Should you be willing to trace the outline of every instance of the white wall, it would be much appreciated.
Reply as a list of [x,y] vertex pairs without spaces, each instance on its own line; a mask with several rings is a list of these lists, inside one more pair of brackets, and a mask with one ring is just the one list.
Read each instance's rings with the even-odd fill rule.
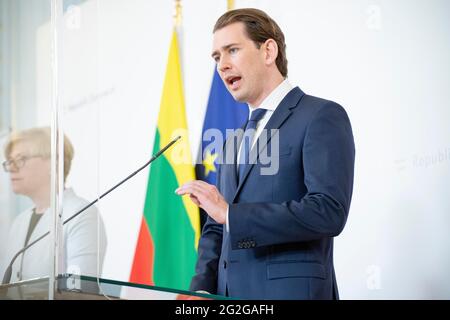
[[[450,94],[448,90],[450,83],[450,25],[448,1],[371,0],[311,1],[285,0],[275,1],[237,1],[236,7],[260,7],[278,21],[286,35],[290,80],[308,93],[336,101],[345,107],[352,122],[357,150],[354,194],[348,224],[335,243],[335,265],[342,299],[450,298],[450,237],[447,231],[450,224],[448,191],[450,186]],[[68,12],[64,38],[64,103],[67,109],[65,119],[66,131],[75,145],[76,154],[69,182],[83,198],[92,199],[145,162],[151,153],[171,32],[174,1],[122,0],[91,0]],[[202,123],[214,66],[210,54],[213,23],[226,10],[226,0],[203,1],[183,0],[183,54],[186,104],[192,150],[196,154],[199,144]],[[100,209],[106,222],[109,240],[103,277],[127,281],[141,218],[148,172],[143,172],[101,202]],[[41,63],[48,63],[48,23],[38,30],[38,55]],[[44,92],[50,76],[39,71],[37,92]],[[41,111],[48,106],[48,97],[42,95],[37,102]]]

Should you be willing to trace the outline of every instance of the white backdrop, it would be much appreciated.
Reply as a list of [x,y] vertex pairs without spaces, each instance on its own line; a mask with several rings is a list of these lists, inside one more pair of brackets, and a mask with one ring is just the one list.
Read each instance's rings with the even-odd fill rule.
[[[353,200],[347,226],[335,242],[335,266],[342,299],[389,299],[450,298],[450,202],[449,198],[450,182],[450,59],[450,5],[449,1],[397,0],[278,0],[236,0],[236,7],[256,7],[264,10],[278,22],[286,36],[290,81],[308,93],[336,101],[345,107],[353,125],[356,147],[356,171]],[[146,162],[152,148],[173,21],[174,1],[126,0],[90,0],[67,10],[64,30],[63,79],[66,131],[75,146],[75,158],[68,184],[89,201]],[[186,105],[192,150],[195,155],[199,146],[202,123],[214,66],[210,56],[213,24],[226,9],[226,0],[203,1],[183,0],[183,37],[182,42]],[[108,231],[108,249],[102,277],[128,281],[129,274],[142,214],[148,172],[143,172],[99,204]],[[37,104],[42,116],[37,123],[48,123],[50,74],[43,71],[37,73]],[[49,65],[49,22],[37,31],[37,67],[42,68]]]

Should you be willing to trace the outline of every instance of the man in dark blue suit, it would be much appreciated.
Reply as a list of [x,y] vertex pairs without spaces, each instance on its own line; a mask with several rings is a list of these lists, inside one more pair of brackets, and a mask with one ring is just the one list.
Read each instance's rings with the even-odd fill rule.
[[[216,187],[201,181],[191,181],[175,191],[181,195],[189,194],[191,199],[208,213],[208,219],[203,229],[198,248],[198,260],[191,286],[192,290],[247,299],[339,299],[333,262],[333,238],[341,233],[347,220],[352,195],[355,151],[351,125],[345,110],[334,102],[307,95],[297,87],[293,88],[287,79],[287,65],[284,36],[277,24],[265,13],[256,9],[240,9],[227,12],[217,21],[214,30],[213,54],[219,73],[227,88],[236,100],[248,103],[251,113],[245,129],[252,134],[235,145],[232,139],[228,139],[223,150],[223,159],[236,159],[232,163],[226,162],[219,166]],[[251,155],[262,155],[262,151],[276,155],[277,169],[273,174],[263,174],[263,161],[249,161]],[[269,130],[267,135],[262,134],[262,129]]]

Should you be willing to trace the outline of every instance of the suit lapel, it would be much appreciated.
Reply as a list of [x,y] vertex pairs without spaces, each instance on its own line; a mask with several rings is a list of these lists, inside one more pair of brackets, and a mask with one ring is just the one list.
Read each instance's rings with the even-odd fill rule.
[[[264,151],[271,139],[274,133],[271,131],[274,129],[279,129],[292,113],[292,109],[296,107],[299,103],[304,94],[300,88],[296,87],[288,93],[275,110],[270,119],[264,128],[264,129],[268,131],[268,135],[265,137],[262,135],[259,136],[254,148],[250,152],[250,159],[256,159],[257,155],[254,153],[258,152],[258,156],[262,151]],[[233,202],[240,191],[246,179],[250,172],[253,168],[255,163],[254,162],[247,165],[246,166],[242,179],[240,180],[233,198]]]

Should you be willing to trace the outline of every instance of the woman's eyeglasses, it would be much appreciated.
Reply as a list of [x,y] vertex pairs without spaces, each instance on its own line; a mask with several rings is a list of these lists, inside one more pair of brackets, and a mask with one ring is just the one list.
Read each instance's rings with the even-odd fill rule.
[[26,161],[32,158],[40,157],[39,155],[35,155],[33,156],[22,156],[18,158],[5,161],[2,163],[3,167],[6,172],[11,172],[13,169],[13,167],[17,170],[21,168],[25,165]]

